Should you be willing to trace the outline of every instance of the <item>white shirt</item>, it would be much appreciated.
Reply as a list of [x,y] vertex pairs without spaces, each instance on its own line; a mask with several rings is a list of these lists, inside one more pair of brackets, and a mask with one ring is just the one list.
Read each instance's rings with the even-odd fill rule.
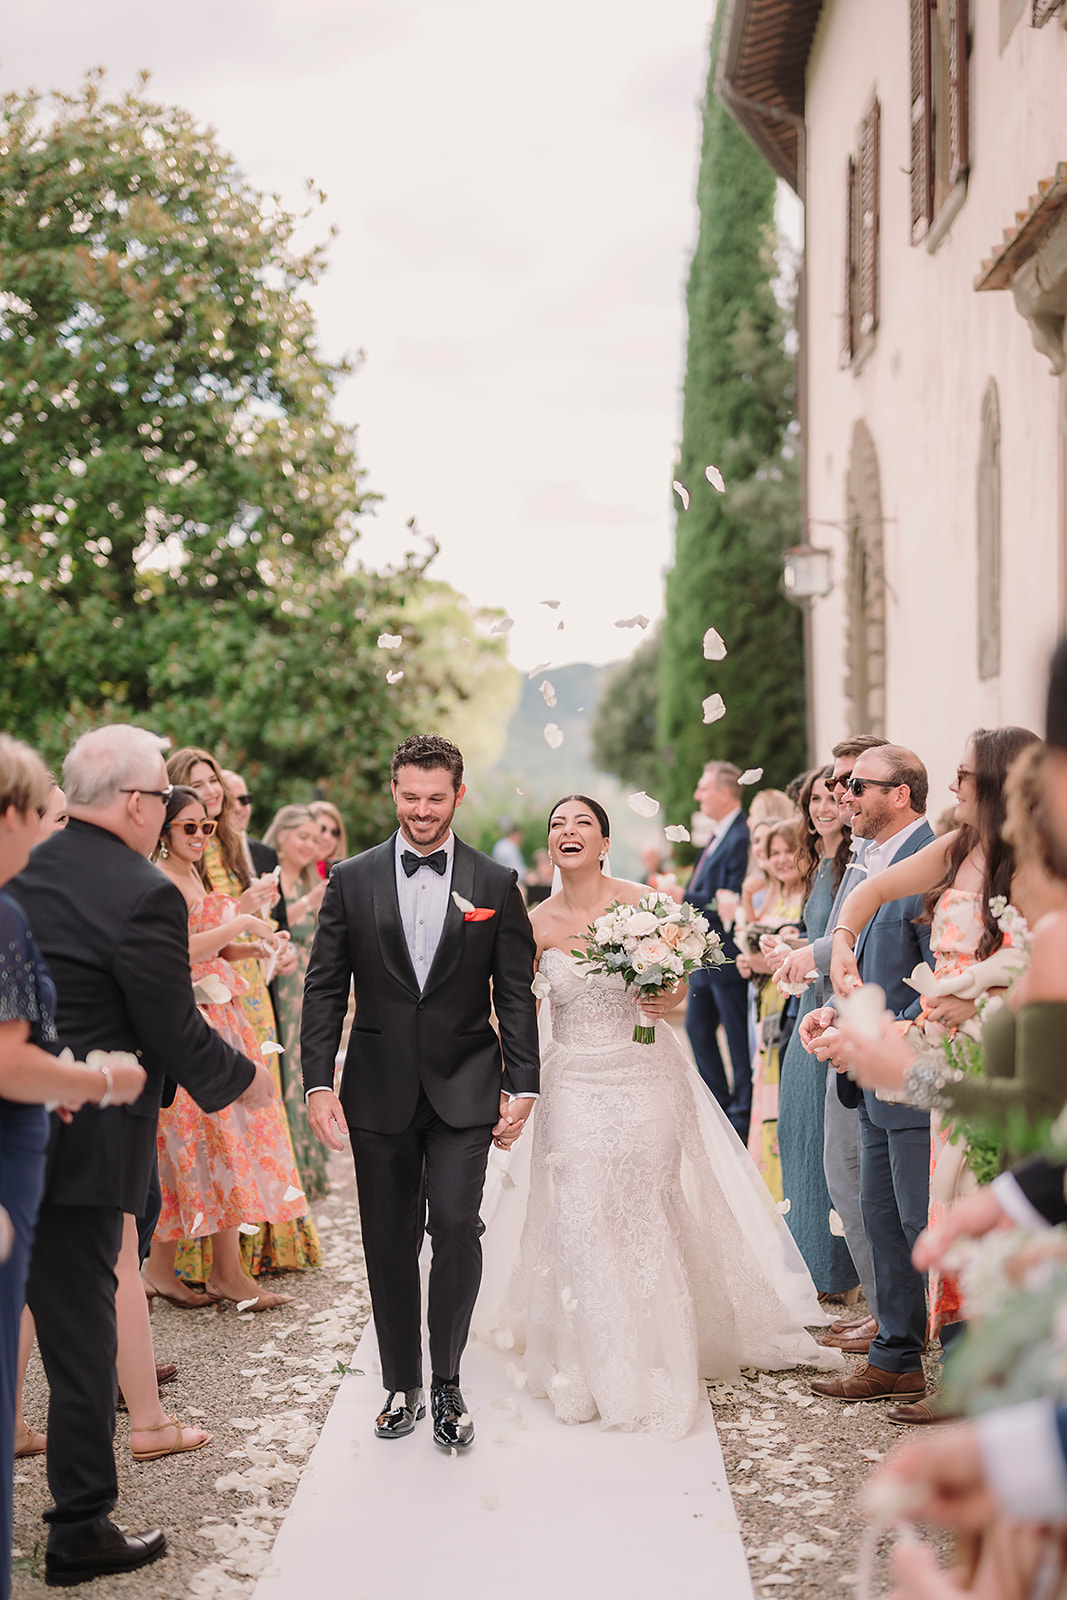
[[975,1420],[989,1484],[1008,1518],[1026,1523],[1062,1522],[1067,1515],[1067,1470],[1056,1424],[1054,1403],[1050,1400],[1036,1400],[986,1413]]
[[451,831],[443,843],[436,846],[434,851],[443,850],[447,858],[445,873],[439,875],[429,867],[421,866],[409,877],[404,870],[402,855],[409,851],[418,855],[404,836],[402,830],[398,830],[395,841],[395,873],[400,914],[408,950],[420,990],[424,988],[440,941],[451,892],[455,839]]
[[926,820],[925,816],[920,816],[912,823],[903,828],[881,843],[870,842],[864,858],[864,863],[869,878],[886,869],[893,861],[906,841]]

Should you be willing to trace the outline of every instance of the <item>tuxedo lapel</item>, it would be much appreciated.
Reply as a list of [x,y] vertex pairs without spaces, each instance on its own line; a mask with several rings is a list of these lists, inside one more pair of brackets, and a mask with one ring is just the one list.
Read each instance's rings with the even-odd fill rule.
[[[450,980],[459,964],[464,950],[464,915],[450,895],[449,902],[438,945],[423,991],[424,995]],[[475,866],[476,860],[475,852],[456,837],[454,847],[452,882],[452,893],[471,901],[474,891]]]
[[395,834],[378,847],[372,871],[372,889],[373,911],[380,950],[384,964],[394,978],[405,987],[418,994],[419,988],[408,950],[401,919],[396,886]]

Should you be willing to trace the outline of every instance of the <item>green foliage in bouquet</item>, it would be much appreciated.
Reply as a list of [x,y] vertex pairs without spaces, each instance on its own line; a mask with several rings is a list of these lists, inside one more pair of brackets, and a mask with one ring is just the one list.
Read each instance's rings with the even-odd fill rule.
[[[962,1138],[968,1148],[967,1163],[978,1183],[982,1186],[992,1182],[1002,1169],[1005,1148],[1003,1123],[981,1118],[965,1118],[955,1115],[944,1120],[950,1143],[956,1144]],[[951,1067],[970,1075],[980,1077],[985,1074],[981,1044],[962,1032],[953,1037],[946,1036],[942,1047]]]

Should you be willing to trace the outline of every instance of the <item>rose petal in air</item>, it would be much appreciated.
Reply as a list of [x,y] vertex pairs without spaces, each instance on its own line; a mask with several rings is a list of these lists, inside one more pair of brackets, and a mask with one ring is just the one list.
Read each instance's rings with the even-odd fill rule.
[[828,1224],[829,1230],[832,1236],[841,1238],[845,1237],[845,1227],[842,1219],[837,1211],[831,1208],[828,1217]]
[[266,1055],[284,1054],[284,1047],[272,1040],[268,1040],[260,1045],[261,1054]]
[[500,636],[505,635],[514,627],[514,620],[507,615],[497,621],[490,629],[490,636],[495,635]]
[[198,1212],[194,1218],[191,1231],[194,1235],[204,1221],[204,1215],[202,1212]]
[[678,480],[672,481],[672,489],[679,497],[682,504],[683,510],[688,511],[690,504],[690,495],[688,489]]
[[540,604],[556,611],[561,605],[561,600],[547,600],[540,602]]
[[716,693],[702,700],[703,720],[704,724],[714,723],[725,715],[726,709],[725,703],[721,694]]
[[385,632],[378,636],[377,643],[378,648],[385,650],[392,650],[397,648],[402,644],[403,640],[401,635],[392,635]]
[[642,614],[635,614],[633,617],[616,620],[614,626],[619,629],[627,629],[638,627],[644,630],[649,625],[649,618]]
[[253,1236],[259,1233],[260,1229],[259,1226],[247,1222],[243,1222],[237,1225],[239,1233],[249,1236]]
[[530,987],[532,992],[537,999],[542,999],[547,998],[551,991],[551,985],[547,977],[539,971],[535,975]]
[[720,493],[725,493],[725,482],[722,474],[718,467],[713,465],[708,465],[705,469],[705,476],[710,485]]
[[283,1197],[284,1202],[288,1203],[303,1197],[304,1191],[290,1184],[286,1190]]
[[461,912],[465,914],[475,910],[474,905],[457,892],[452,890],[451,898]]
[[705,659],[712,660],[721,660],[727,656],[727,648],[721,636],[715,628],[711,627],[707,629],[703,637],[703,654]]
[[688,829],[682,825],[670,825],[665,830],[665,836],[669,842],[687,842],[691,839],[691,835]]
[[543,732],[545,740],[551,748],[556,749],[562,745],[564,738],[562,730],[554,723],[551,722],[545,725]]
[[386,682],[391,685],[400,682],[405,676],[403,669],[386,672]]
[[528,681],[532,681],[537,676],[552,664],[546,661],[537,665],[532,671],[527,674]]
[[738,781],[740,785],[750,785],[759,782],[763,775],[763,767],[746,769],[741,775]]
[[787,1198],[776,1203],[775,1209],[778,1213],[783,1216],[787,1215],[791,1209],[791,1200]]
[[563,631],[565,626],[564,620],[563,622],[562,620],[557,623],[557,627],[556,631]]
[[650,818],[659,813],[660,803],[642,790],[628,796],[627,804],[634,813],[643,818]]
[[549,680],[545,679],[539,686],[539,690],[547,706],[551,708],[555,706],[557,702],[557,696],[553,686]]

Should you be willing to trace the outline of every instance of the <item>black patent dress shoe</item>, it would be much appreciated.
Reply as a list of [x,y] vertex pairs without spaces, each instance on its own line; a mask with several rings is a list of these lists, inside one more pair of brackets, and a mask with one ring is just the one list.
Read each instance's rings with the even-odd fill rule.
[[46,1584],[50,1586],[75,1586],[101,1576],[132,1571],[157,1559],[166,1551],[166,1537],[160,1529],[154,1529],[139,1536],[126,1536],[105,1515],[88,1524],[70,1528],[53,1525],[49,1534],[44,1566]]
[[430,1400],[433,1426],[433,1441],[440,1447],[457,1451],[468,1448],[474,1441],[474,1429],[458,1385],[450,1382],[432,1384]]
[[416,1423],[425,1416],[425,1402],[421,1386],[405,1391],[393,1391],[387,1395],[384,1408],[376,1419],[375,1433],[378,1438],[391,1439],[404,1437],[412,1433]]

